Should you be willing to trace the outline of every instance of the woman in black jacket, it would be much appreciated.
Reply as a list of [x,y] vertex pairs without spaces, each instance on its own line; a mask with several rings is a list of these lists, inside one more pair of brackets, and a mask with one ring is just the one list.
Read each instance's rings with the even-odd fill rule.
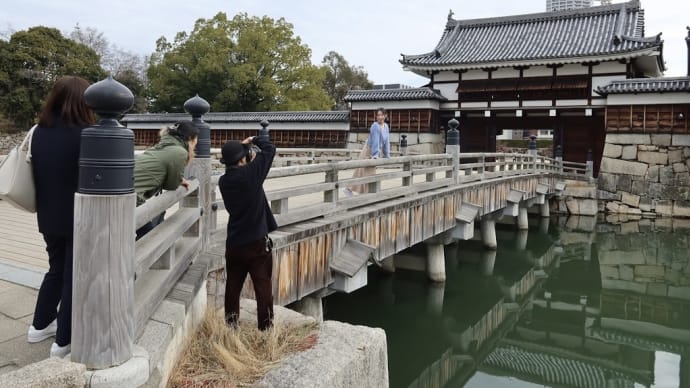
[[36,188],[36,198],[38,227],[46,242],[50,265],[39,290],[33,321],[28,332],[28,341],[32,343],[42,341],[54,335],[56,339],[51,348],[49,355],[63,357],[70,352],[71,332],[73,232],[74,195],[78,188],[78,177],[81,130],[95,123],[93,112],[86,106],[83,96],[84,92],[89,85],[88,81],[75,76],[65,76],[57,80],[49,94],[33,135],[31,145],[33,174]]

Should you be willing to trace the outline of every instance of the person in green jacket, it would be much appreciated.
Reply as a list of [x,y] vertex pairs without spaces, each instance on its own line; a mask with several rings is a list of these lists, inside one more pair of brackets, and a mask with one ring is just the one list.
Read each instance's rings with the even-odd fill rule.
[[[147,200],[165,190],[176,190],[180,185],[189,189],[189,183],[184,177],[184,169],[194,157],[194,152],[198,139],[198,128],[190,121],[180,121],[172,126],[163,128],[160,133],[160,142],[135,157],[134,181],[135,191],[137,195],[137,207]],[[138,240],[164,220],[164,212],[136,231]]]

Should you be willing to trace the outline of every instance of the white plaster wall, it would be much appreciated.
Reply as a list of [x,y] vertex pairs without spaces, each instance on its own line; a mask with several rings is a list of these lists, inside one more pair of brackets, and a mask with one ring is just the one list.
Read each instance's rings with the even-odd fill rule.
[[484,108],[488,107],[488,106],[487,102],[462,102],[461,104],[461,108]]
[[599,87],[604,86],[615,80],[622,80],[626,79],[625,75],[620,75],[616,76],[592,76],[592,90],[591,92],[593,96],[598,96],[600,95],[594,91]]
[[557,69],[557,75],[584,75],[588,74],[588,67],[580,64],[567,64],[562,67]]
[[450,84],[435,84],[434,87],[436,89],[445,97],[450,100],[457,100],[458,98],[456,91],[458,87],[458,84],[454,83]]
[[549,107],[553,104],[551,100],[530,100],[528,101],[523,101],[523,106],[526,107]]
[[610,61],[606,62],[603,62],[598,65],[593,67],[593,74],[612,73],[616,73],[618,72],[622,73],[626,73],[626,64],[622,64],[616,61]]
[[441,72],[437,73],[439,74],[434,75],[434,81],[458,81],[459,77],[460,76],[456,73],[451,71],[445,71]]
[[529,68],[528,68],[523,71],[523,76],[526,77],[532,77],[551,76],[553,73],[552,69],[548,68],[545,66],[533,66]]
[[556,103],[557,106],[585,106],[588,104],[588,100],[584,99],[565,99],[561,100],[557,100]]
[[493,101],[491,105],[492,105],[492,107],[500,108],[503,107],[517,107],[519,106],[519,102],[517,101]]
[[519,76],[519,70],[516,70],[512,68],[500,68],[493,72],[492,73],[492,78],[498,79],[499,78],[518,78]]
[[373,110],[382,107],[388,110],[393,109],[439,109],[439,101],[431,100],[410,100],[408,101],[384,101],[362,102],[352,102],[352,111],[361,110]]
[[462,74],[462,80],[488,79],[488,73],[482,70],[470,70]]
[[623,94],[609,95],[607,99],[607,105],[653,104],[686,104],[690,103],[690,93],[644,93],[642,94]]

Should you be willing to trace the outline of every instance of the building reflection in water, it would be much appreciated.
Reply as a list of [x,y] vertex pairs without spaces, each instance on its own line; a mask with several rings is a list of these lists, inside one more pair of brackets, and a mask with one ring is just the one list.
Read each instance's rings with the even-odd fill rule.
[[444,287],[428,283],[424,274],[399,270],[393,275],[371,272],[368,286],[350,295],[335,294],[326,299],[326,318],[385,328],[387,334],[391,387],[522,386],[538,385],[600,388],[670,386],[690,387],[690,269],[688,234],[682,221],[599,224],[592,218],[568,218],[548,227],[538,222],[526,236],[507,229],[498,232],[499,250],[493,252],[484,250],[479,241],[459,242],[447,248],[447,281]]

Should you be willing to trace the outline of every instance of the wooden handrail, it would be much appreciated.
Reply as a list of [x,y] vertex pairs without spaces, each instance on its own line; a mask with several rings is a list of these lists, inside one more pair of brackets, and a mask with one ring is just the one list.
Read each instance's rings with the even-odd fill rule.
[[180,186],[176,190],[166,191],[159,195],[155,196],[136,208],[135,213],[136,222],[135,224],[137,230],[157,216],[174,205],[187,196],[198,190],[199,186],[199,181],[195,179],[190,181],[189,189]]

